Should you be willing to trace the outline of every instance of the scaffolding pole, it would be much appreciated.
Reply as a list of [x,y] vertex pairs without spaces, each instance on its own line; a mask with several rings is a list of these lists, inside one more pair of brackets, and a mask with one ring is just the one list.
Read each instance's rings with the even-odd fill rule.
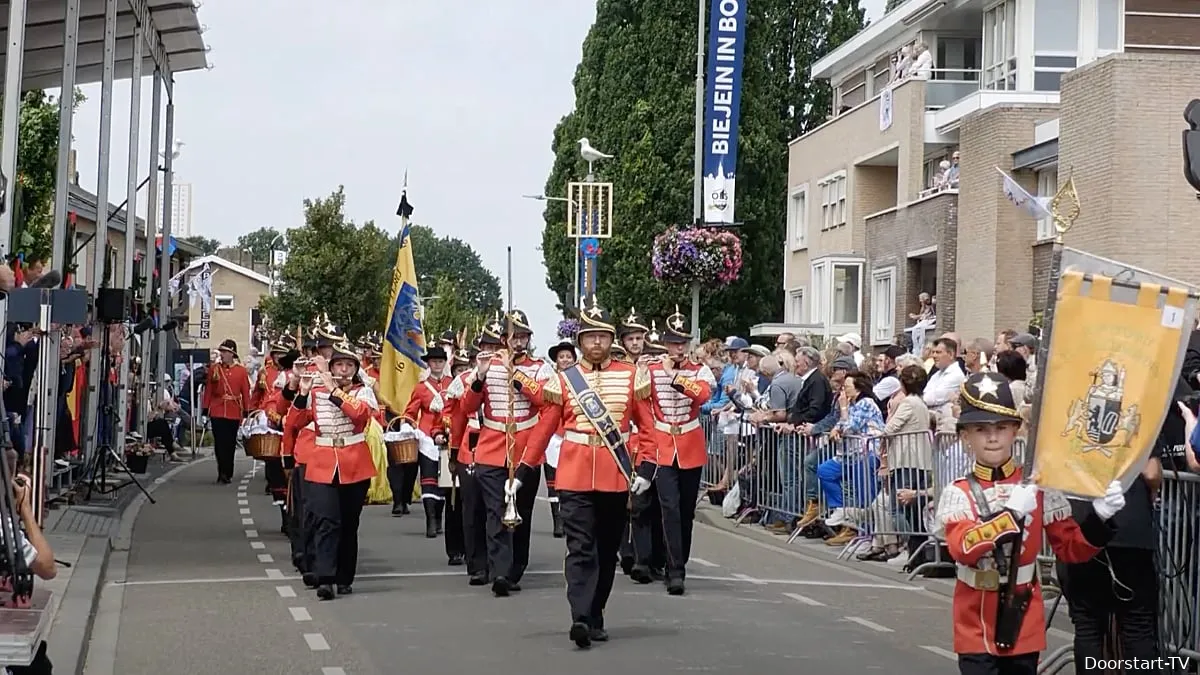
[[[169,280],[171,276],[170,260],[171,220],[171,210],[173,175],[174,105],[172,98],[168,96],[166,108],[164,147],[164,184],[162,204],[162,247],[159,272],[159,316],[160,326],[170,320]],[[168,331],[159,330],[157,334],[158,348],[156,377],[160,382],[164,375],[168,373]]]
[[[132,50],[131,87],[128,143],[127,152],[127,183],[124,248],[122,256],[122,288],[129,289],[133,287],[134,263],[136,252],[138,171],[139,165],[141,106],[143,43],[142,26],[138,24],[135,28]],[[131,336],[123,341],[117,392],[119,426],[115,439],[117,453],[123,454],[125,447],[125,433],[129,426],[129,379],[133,342]]]
[[[91,279],[88,286],[97,308],[100,290],[105,285],[105,271],[109,230],[108,205],[111,153],[113,86],[115,67],[117,0],[105,0],[103,55],[100,108],[97,189],[97,204],[91,266]],[[98,331],[107,331],[110,327],[97,322],[93,316],[93,335],[97,346],[93,348],[89,362],[88,387],[85,396],[84,456],[90,463],[97,448],[97,433],[102,422],[109,425],[108,419],[102,420],[109,411],[99,411],[100,387],[104,386],[109,364],[109,355],[101,352],[103,342]],[[124,435],[113,429],[109,432],[114,438]]]
[[[153,78],[151,123],[148,147],[149,159],[148,208],[145,220],[145,235],[143,300],[148,314],[153,312],[153,299],[157,226],[159,210],[156,203],[159,183],[159,166],[158,162],[160,143],[163,83],[161,71],[156,68]],[[152,388],[155,375],[151,363],[151,342],[158,334],[152,330],[141,337],[141,358],[139,407],[140,411],[138,429],[144,439],[147,435],[147,425]],[[160,319],[159,323],[165,323],[165,319]]]

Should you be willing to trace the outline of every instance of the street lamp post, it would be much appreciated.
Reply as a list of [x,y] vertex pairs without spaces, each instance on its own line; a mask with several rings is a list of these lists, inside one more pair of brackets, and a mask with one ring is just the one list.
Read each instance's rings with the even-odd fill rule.
[[[575,232],[573,292],[570,302],[570,306],[575,306],[579,301],[581,296],[580,281],[580,266],[582,238],[582,233],[581,228],[575,228]],[[578,204],[573,198],[548,196],[544,194],[538,195],[523,195],[523,198],[541,201],[555,201],[567,203],[573,211],[578,211]]]

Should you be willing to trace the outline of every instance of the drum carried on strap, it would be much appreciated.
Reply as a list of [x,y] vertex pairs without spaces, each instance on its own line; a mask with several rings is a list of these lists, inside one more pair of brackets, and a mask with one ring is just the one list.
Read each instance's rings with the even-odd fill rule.
[[412,464],[418,461],[419,436],[418,432],[400,418],[395,418],[389,423],[384,435],[384,441],[390,461],[397,464]]

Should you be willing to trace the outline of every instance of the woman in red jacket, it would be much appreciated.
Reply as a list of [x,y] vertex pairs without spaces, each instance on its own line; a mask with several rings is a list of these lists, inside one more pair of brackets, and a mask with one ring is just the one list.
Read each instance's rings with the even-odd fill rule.
[[296,428],[314,423],[316,433],[312,438],[297,438],[296,451],[306,457],[304,494],[307,508],[312,515],[314,554],[312,573],[316,576],[318,597],[322,600],[334,599],[334,584],[341,595],[350,594],[357,564],[359,522],[371,479],[377,474],[364,432],[380,408],[372,391],[359,378],[360,361],[353,346],[343,341],[335,346],[329,361],[321,356],[313,357],[317,372],[301,378],[299,391],[288,414],[286,426]]

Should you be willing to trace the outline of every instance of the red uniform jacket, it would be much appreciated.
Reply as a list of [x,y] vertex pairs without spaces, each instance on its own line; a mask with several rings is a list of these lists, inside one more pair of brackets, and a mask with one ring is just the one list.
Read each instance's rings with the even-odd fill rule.
[[276,366],[273,361],[268,360],[259,371],[258,378],[251,395],[250,402],[250,410],[260,410],[264,408],[264,403],[274,390],[274,386],[277,378],[280,371]]
[[242,365],[236,363],[228,367],[218,363],[209,365],[208,381],[202,399],[202,408],[206,409],[210,418],[230,419],[241,420],[250,409],[251,396],[249,375]]
[[305,480],[318,483],[331,484],[336,476],[342,485],[373,479],[377,472],[366,440],[365,431],[378,410],[378,404],[371,389],[356,383],[346,390],[336,389],[331,393],[315,387],[308,396],[297,396],[287,416],[286,426],[296,429],[313,424],[316,432],[311,438],[297,437],[296,454],[305,458]]
[[[507,467],[507,447],[506,424],[509,418],[508,400],[510,384],[507,380],[505,367],[494,363],[488,368],[484,381],[476,380],[476,370],[469,370],[465,382],[468,386],[462,400],[464,413],[472,417],[482,408],[483,414],[478,440],[474,449],[474,463],[487,466]],[[524,453],[533,431],[539,420],[539,410],[526,387],[519,391],[513,391],[511,416],[515,429],[514,461],[518,461]],[[525,356],[514,365],[514,379],[539,383],[551,381],[555,374],[553,368],[543,361]],[[545,444],[549,437],[542,439],[540,452],[532,456],[544,457]]]
[[476,434],[478,427],[478,422],[475,415],[469,415],[466,411],[464,397],[469,386],[468,379],[473,371],[467,370],[454,377],[452,382],[447,388],[445,396],[448,407],[448,415],[450,419],[449,434],[450,432],[449,444],[454,454],[454,460],[463,465],[470,465],[474,460],[474,454],[469,442],[468,435],[471,421],[476,421]]
[[402,417],[407,422],[432,439],[437,433],[449,435],[451,426],[446,419],[446,391],[453,379],[447,374],[437,378],[431,374],[416,386],[406,406]]
[[981,520],[967,478],[962,478],[945,487],[936,511],[936,529],[943,531],[950,555],[956,563],[958,578],[953,595],[954,649],[956,653],[1017,655],[1042,652],[1046,647],[1044,609],[1037,569],[1037,557],[1045,534],[1059,562],[1080,563],[1091,559],[1100,550],[1093,542],[1102,545],[1112,536],[1108,527],[1093,513],[1082,527],[1073,519],[1070,504],[1059,491],[1040,490],[1037,510],[1025,518],[1021,564],[1016,574],[1019,587],[1033,585],[1031,601],[1014,648],[1001,654],[993,639],[1000,593],[992,587],[996,568],[994,560],[998,539],[1012,536],[1018,529],[1013,513],[1003,508],[1012,491],[1021,481],[1021,469],[1010,463],[998,470],[976,465],[975,475],[993,516],[985,521]]
[[[556,489],[573,491],[626,492],[631,485],[580,406],[562,374],[556,373],[544,385],[520,373],[514,377],[539,406],[541,418],[521,459],[523,465],[534,468],[542,463],[549,438],[562,425],[563,438],[556,474]],[[649,406],[650,386],[648,379],[638,374],[635,365],[611,360],[597,367],[582,361],[578,366],[592,391],[598,394],[623,436],[628,437],[632,422],[643,428],[652,428],[652,417]],[[652,477],[658,463],[657,450],[647,435],[643,435],[637,446],[627,445],[630,460],[638,474],[648,479]]]
[[686,361],[669,376],[661,362],[651,363],[647,369],[651,383],[651,405],[654,419],[651,427],[643,432],[652,437],[651,441],[659,450],[659,458],[662,465],[669,466],[676,464],[681,469],[691,469],[703,466],[707,463],[705,434],[700,423],[701,406],[708,401],[716,384],[712,372],[706,365]]

